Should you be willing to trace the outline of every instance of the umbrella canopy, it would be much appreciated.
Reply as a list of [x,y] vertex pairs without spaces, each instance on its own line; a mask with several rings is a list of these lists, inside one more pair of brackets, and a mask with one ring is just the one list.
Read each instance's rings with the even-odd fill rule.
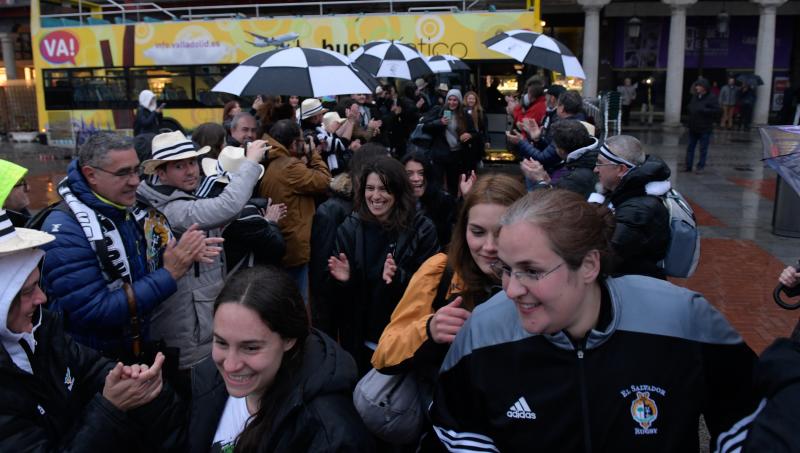
[[736,80],[740,82],[745,83],[751,86],[757,86],[764,85],[762,78],[756,74],[752,73],[744,73],[746,74],[741,74],[737,76]]
[[380,40],[365,44],[350,55],[350,60],[376,77],[390,77],[411,80],[425,76],[433,73],[422,54],[410,45],[394,40]]
[[469,66],[458,58],[451,55],[436,55],[427,58],[427,62],[429,66],[434,73],[449,73],[457,71],[468,71],[470,70]]
[[244,61],[215,85],[212,91],[230,93],[238,96],[263,94],[274,95],[294,95],[304,97],[316,97],[346,94],[372,93],[379,84],[375,78],[364,70],[354,67],[344,55],[324,49],[294,47],[275,50],[256,55]]
[[488,48],[511,57],[520,62],[545,68],[573,77],[585,79],[585,74],[578,60],[566,46],[556,40],[545,35],[526,30],[511,30],[497,35],[483,42]]

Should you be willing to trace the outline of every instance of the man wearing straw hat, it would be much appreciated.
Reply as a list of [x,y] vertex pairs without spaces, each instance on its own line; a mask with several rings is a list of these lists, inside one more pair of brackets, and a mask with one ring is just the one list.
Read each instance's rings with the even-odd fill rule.
[[[152,144],[152,158],[142,162],[143,173],[158,178],[140,184],[137,192],[141,201],[164,213],[175,233],[179,235],[195,226],[208,233],[208,237],[221,239],[223,227],[237,218],[252,194],[254,186],[265,170],[259,163],[268,148],[263,139],[250,143],[245,154],[246,158],[235,172],[222,168],[204,181],[202,188],[198,157],[210,151],[208,146],[199,149],[179,131],[155,135]],[[213,302],[222,288],[227,270],[222,255],[207,263],[199,263],[179,281],[176,293],[153,311],[151,333],[153,338],[162,339],[169,348],[179,348],[179,369],[186,370],[206,357],[211,352]],[[230,181],[222,192],[214,198],[204,198],[216,180],[224,177]]]
[[184,235],[176,245],[166,219],[158,210],[137,205],[135,192],[139,182],[139,161],[131,139],[103,131],[93,136],[80,148],[78,157],[69,164],[66,178],[58,184],[58,192],[63,201],[54,209],[47,209],[41,229],[55,236],[55,240],[41,247],[47,252],[42,269],[44,288],[50,300],[50,308],[63,314],[67,331],[79,342],[99,351],[110,358],[137,361],[149,337],[149,321],[152,310],[177,290],[176,282],[191,266],[195,260],[208,260],[220,252],[198,230]]
[[[3,451],[17,451],[61,449],[70,451],[111,450],[122,444],[141,446],[139,434],[130,421],[142,427],[154,423],[161,407],[150,407],[128,412],[153,400],[162,391],[161,368],[165,356],[158,354],[152,366],[138,364],[130,367],[104,359],[95,351],[77,344],[64,332],[60,319],[41,307],[48,300],[38,285],[40,274],[38,266],[45,253],[38,248],[56,239],[53,235],[35,230],[14,227],[6,211],[0,209],[0,441]],[[5,202],[14,184],[26,173],[25,169],[7,161],[0,161],[0,205]]]

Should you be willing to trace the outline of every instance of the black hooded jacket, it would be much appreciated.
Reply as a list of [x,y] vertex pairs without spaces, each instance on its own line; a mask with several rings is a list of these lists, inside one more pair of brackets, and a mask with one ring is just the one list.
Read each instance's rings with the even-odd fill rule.
[[[35,332],[36,347],[34,355],[28,354],[33,374],[24,371],[14,363],[6,349],[0,345],[0,451],[16,452],[87,451],[147,451],[141,440],[149,438],[139,429],[147,421],[157,420],[158,407],[153,412],[151,405],[127,412],[120,411],[101,395],[106,376],[115,364],[95,351],[73,341],[64,331],[60,316],[41,309],[42,322]],[[165,402],[169,391],[157,399],[157,404]]]
[[[324,334],[314,329],[307,338],[302,366],[291,394],[285,400],[273,423],[271,432],[260,446],[258,452],[373,452],[372,439],[355,410],[352,401],[352,393],[357,380],[356,368],[352,358],[331,339]],[[224,409],[228,396],[224,382],[212,359],[209,358],[192,369],[192,397],[185,451],[196,452],[208,452]]]
[[671,234],[669,212],[659,197],[669,189],[670,169],[660,158],[650,155],[643,164],[632,169],[624,176],[618,186],[608,197],[613,207],[617,224],[611,242],[618,259],[614,276],[633,274],[649,276],[662,279],[666,277],[663,269],[657,263],[664,259],[668,248]]

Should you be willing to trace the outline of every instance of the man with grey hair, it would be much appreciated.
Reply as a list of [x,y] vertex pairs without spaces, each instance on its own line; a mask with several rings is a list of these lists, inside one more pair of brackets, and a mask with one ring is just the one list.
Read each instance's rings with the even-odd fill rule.
[[213,247],[209,247],[202,232],[194,230],[184,235],[177,244],[163,215],[155,209],[139,209],[136,202],[136,190],[139,183],[139,161],[131,139],[112,133],[102,132],[93,136],[81,147],[78,157],[68,165],[67,177],[58,184],[58,193],[63,201],[48,208],[43,215],[42,230],[55,236],[55,240],[41,247],[46,251],[42,272],[43,288],[47,294],[51,310],[63,313],[66,330],[79,342],[95,349],[115,360],[131,361],[137,359],[147,339],[149,316],[153,308],[176,291],[176,281],[185,274],[195,260],[204,261],[206,257],[220,253]]
[[258,123],[256,118],[251,114],[247,112],[239,112],[232,118],[230,126],[230,134],[227,138],[227,144],[231,146],[240,147],[244,147],[245,143],[253,141],[256,139]]
[[590,196],[589,201],[607,204],[614,212],[617,224],[611,242],[618,259],[615,275],[638,274],[664,279],[666,275],[658,263],[665,258],[670,239],[670,214],[660,198],[671,188],[669,179],[670,169],[658,156],[646,155],[639,140],[632,136],[618,135],[609,138],[601,145],[594,170],[599,179],[598,192]]

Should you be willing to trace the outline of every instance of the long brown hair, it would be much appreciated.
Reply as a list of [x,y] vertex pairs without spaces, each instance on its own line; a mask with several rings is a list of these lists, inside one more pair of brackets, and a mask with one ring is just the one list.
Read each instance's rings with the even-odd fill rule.
[[[373,221],[380,224],[386,230],[398,232],[412,228],[416,211],[415,202],[411,186],[403,165],[393,157],[387,156],[376,157],[365,164],[359,176],[358,190],[355,194],[354,209],[362,220]],[[365,198],[366,179],[373,173],[377,175],[388,192],[394,196],[394,204],[386,222],[379,222],[369,210]]]
[[484,116],[484,111],[481,105],[480,98],[476,92],[472,91],[468,91],[464,96],[464,107],[465,111],[468,107],[466,102],[467,98],[471,95],[475,97],[476,101],[475,107],[472,109],[471,114],[473,120],[473,124],[476,130],[480,130]]
[[479,204],[496,204],[504,206],[510,206],[517,200],[523,197],[526,192],[525,186],[520,179],[504,174],[493,173],[480,176],[465,198],[454,227],[448,254],[448,264],[460,277],[465,284],[460,293],[463,299],[463,306],[470,309],[482,301],[486,296],[486,287],[500,282],[494,277],[486,274],[478,267],[473,258],[466,240],[466,232],[469,221],[469,213],[472,207]]

